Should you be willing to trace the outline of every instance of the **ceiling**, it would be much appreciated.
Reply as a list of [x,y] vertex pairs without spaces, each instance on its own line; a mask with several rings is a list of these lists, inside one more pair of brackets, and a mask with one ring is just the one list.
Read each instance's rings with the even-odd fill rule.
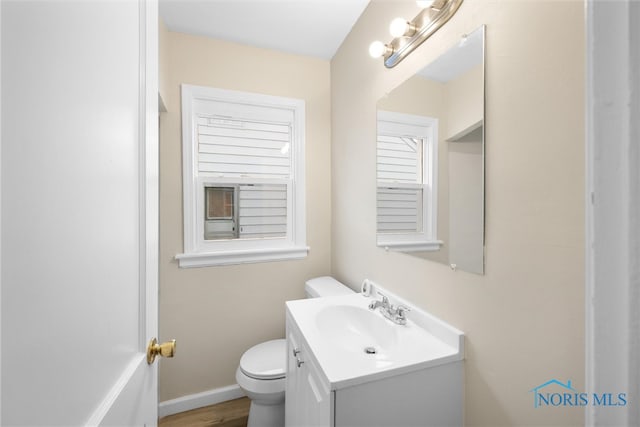
[[159,0],[160,15],[170,31],[187,33],[219,39],[296,54],[326,59],[331,59],[369,2],[369,0]]

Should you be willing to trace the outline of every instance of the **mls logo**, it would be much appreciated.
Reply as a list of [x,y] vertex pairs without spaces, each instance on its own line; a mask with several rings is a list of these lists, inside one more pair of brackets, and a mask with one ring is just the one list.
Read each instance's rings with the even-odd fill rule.
[[591,394],[577,391],[572,385],[570,380],[564,383],[556,379],[552,379],[530,390],[534,395],[534,407],[536,408],[548,406],[555,407],[561,406],[565,407],[604,406],[609,407],[626,406],[627,402],[627,393],[595,393]]
[[[534,388],[529,391],[534,393],[534,407],[537,408],[540,406],[560,406],[571,398],[572,395],[579,395],[573,387],[569,379],[566,384],[556,379],[552,379]],[[561,392],[549,393],[547,390],[558,390]],[[550,387],[555,385],[558,387]]]

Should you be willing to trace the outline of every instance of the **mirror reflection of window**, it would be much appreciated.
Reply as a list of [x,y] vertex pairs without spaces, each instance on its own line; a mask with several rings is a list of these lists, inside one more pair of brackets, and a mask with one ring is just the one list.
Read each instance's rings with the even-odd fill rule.
[[436,234],[437,212],[437,176],[437,146],[438,122],[436,118],[378,110],[377,133],[377,219],[378,245],[388,247],[401,247],[405,250],[415,249],[428,250],[439,247]]
[[422,212],[423,193],[422,189],[425,165],[423,154],[428,141],[426,137],[378,134],[378,178],[377,201],[378,210],[377,229],[378,233],[420,233],[423,227]]

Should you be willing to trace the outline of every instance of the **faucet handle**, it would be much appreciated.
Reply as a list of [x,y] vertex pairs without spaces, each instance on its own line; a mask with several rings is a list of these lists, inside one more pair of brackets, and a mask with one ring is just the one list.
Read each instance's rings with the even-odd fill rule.
[[382,298],[381,300],[373,300],[369,305],[369,309],[374,310],[380,307],[387,309],[389,308],[389,301],[387,297],[383,294],[379,292],[376,294]]
[[398,305],[396,309],[397,315],[400,318],[405,319],[406,317],[406,312],[408,312],[412,310],[408,307],[403,305]]
[[388,303],[389,301],[387,296],[386,296],[382,293],[378,291],[377,292],[377,296],[378,294],[381,298],[382,296],[382,303]]

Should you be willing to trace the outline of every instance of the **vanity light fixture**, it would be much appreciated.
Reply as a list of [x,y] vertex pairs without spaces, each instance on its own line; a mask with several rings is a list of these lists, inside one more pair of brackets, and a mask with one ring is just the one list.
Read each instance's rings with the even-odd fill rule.
[[376,58],[381,57],[385,57],[389,55],[393,52],[393,48],[389,45],[383,43],[379,41],[374,41],[369,48],[369,53],[371,57]]
[[395,18],[390,24],[389,31],[392,37],[411,37],[418,31],[414,24],[410,22],[403,18]]
[[417,4],[422,10],[411,22],[403,18],[397,18],[392,21],[390,27],[390,33],[394,38],[388,45],[378,41],[373,42],[369,48],[370,55],[375,58],[384,57],[384,65],[388,68],[392,68],[400,62],[448,21],[453,16],[464,0],[417,0]]

